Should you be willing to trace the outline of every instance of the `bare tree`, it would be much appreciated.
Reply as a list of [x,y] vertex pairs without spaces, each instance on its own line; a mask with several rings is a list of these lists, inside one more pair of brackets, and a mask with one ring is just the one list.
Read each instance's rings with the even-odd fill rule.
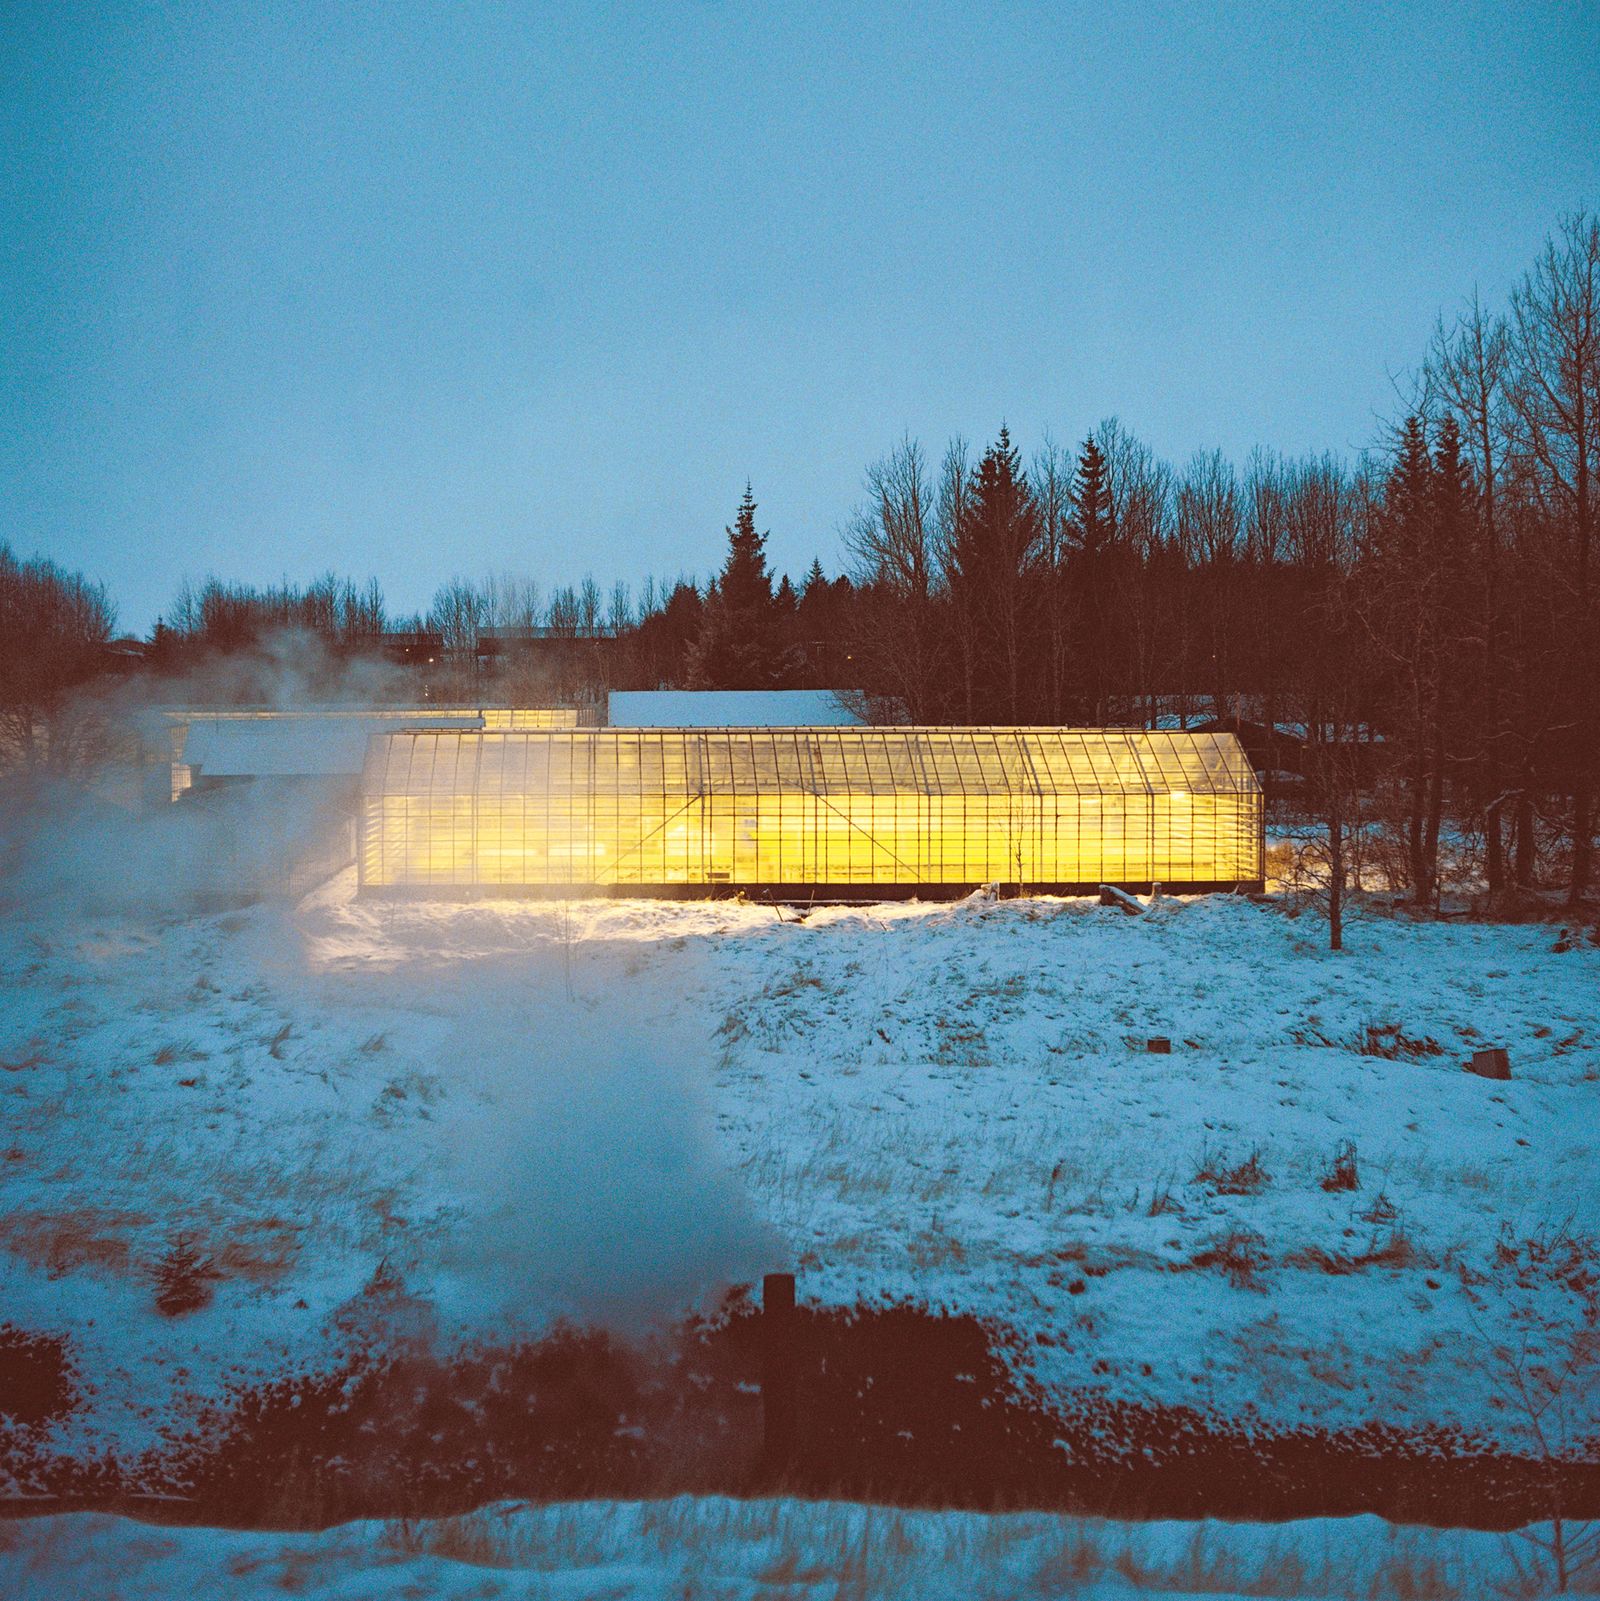
[[[1600,1560],[1600,1524],[1575,1520],[1569,1515],[1572,1479],[1590,1465],[1600,1417],[1600,1290],[1596,1290],[1600,1255],[1594,1240],[1574,1232],[1570,1221],[1545,1225],[1519,1241],[1504,1224],[1488,1272],[1460,1269],[1478,1354],[1476,1364],[1491,1387],[1491,1402],[1538,1468],[1546,1503],[1544,1524],[1517,1531],[1517,1537],[1540,1553],[1557,1593],[1565,1594],[1578,1579],[1587,1593]],[[1481,1315],[1493,1301],[1499,1303],[1491,1325]],[[1540,1589],[1548,1581],[1544,1574],[1534,1574]]]
[[0,769],[69,771],[90,754],[85,739],[98,720],[69,716],[72,696],[97,673],[115,623],[115,611],[104,587],[45,558],[18,560],[8,545],[0,544]]
[[1511,372],[1506,392],[1515,422],[1514,440],[1530,469],[1530,481],[1545,510],[1566,536],[1550,576],[1565,588],[1570,601],[1567,640],[1572,726],[1568,734],[1574,747],[1571,900],[1576,905],[1588,891],[1592,875],[1596,767],[1600,750],[1600,622],[1596,615],[1592,570],[1596,517],[1596,472],[1600,465],[1600,218],[1581,213],[1567,216],[1512,296],[1509,335]]
[[1219,450],[1197,452],[1184,469],[1177,483],[1176,514],[1180,541],[1193,555],[1200,573],[1207,631],[1207,673],[1216,717],[1227,717],[1231,711],[1229,689],[1239,683],[1239,621],[1237,613],[1241,519],[1238,485],[1234,469]]
[[1125,691],[1150,697],[1144,714],[1153,720],[1157,713],[1154,697],[1164,641],[1187,632],[1187,607],[1163,608],[1163,592],[1157,580],[1164,564],[1158,559],[1169,542],[1173,509],[1173,481],[1170,469],[1113,417],[1102,422],[1093,435],[1105,460],[1115,544],[1111,603],[1122,621]]
[[632,603],[630,588],[627,582],[619,580],[613,583],[607,608],[605,626],[612,635],[621,636],[633,627],[636,619]]
[[872,693],[902,703],[913,722],[935,721],[938,713],[934,589],[939,558],[936,547],[935,498],[920,445],[907,435],[889,454],[867,468],[867,500],[851,515],[842,535],[864,598],[853,653],[865,663]]
[[[936,553],[942,591],[948,594],[951,575],[955,565],[958,534],[969,512],[972,498],[968,448],[959,435],[948,444],[937,480],[933,547]],[[977,619],[953,607],[949,611],[960,674],[956,697],[957,714],[962,722],[972,722],[974,715],[976,659],[979,646]]]
[[1316,890],[1327,902],[1330,949],[1342,950],[1346,891],[1351,877],[1352,846],[1361,836],[1370,650],[1356,612],[1353,582],[1358,527],[1366,499],[1330,458],[1291,468],[1286,479],[1285,521],[1291,545],[1304,553],[1294,625],[1304,644],[1295,659],[1287,698],[1303,729],[1308,802],[1317,829],[1307,848]]
[[1468,452],[1477,496],[1477,583],[1471,595],[1472,617],[1463,624],[1475,637],[1472,695],[1481,710],[1467,773],[1477,797],[1484,838],[1487,887],[1491,896],[1502,892],[1505,880],[1503,813],[1512,803],[1531,820],[1532,795],[1516,760],[1519,718],[1514,715],[1507,657],[1504,552],[1499,507],[1506,443],[1512,422],[1506,394],[1510,349],[1506,320],[1487,314],[1476,293],[1451,325],[1438,321],[1423,368],[1419,405],[1428,415],[1442,409],[1459,427]]
[[1031,466],[1029,474],[1039,515],[1039,580],[1044,587],[1045,625],[1042,642],[1046,661],[1048,717],[1056,723],[1068,721],[1070,626],[1067,586],[1068,559],[1071,547],[1072,493],[1075,468],[1073,457],[1047,435]]
[[1288,546],[1289,476],[1285,463],[1273,453],[1258,449],[1252,452],[1246,467],[1242,491],[1242,531],[1245,592],[1242,597],[1244,626],[1252,645],[1250,653],[1262,702],[1262,719],[1269,727],[1277,725],[1286,688],[1285,674],[1289,613],[1285,565]]
[[456,577],[447,581],[436,591],[426,619],[429,630],[440,635],[443,648],[452,655],[469,656],[476,652],[480,629],[488,623],[487,607],[478,586],[470,580]]

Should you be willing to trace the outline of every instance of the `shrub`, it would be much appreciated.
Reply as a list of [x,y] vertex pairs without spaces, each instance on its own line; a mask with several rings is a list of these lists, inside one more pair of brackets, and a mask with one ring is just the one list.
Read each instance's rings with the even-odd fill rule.
[[187,1237],[180,1236],[164,1255],[149,1270],[149,1277],[157,1290],[156,1307],[164,1316],[178,1316],[204,1307],[212,1300],[212,1284],[221,1277],[210,1257],[203,1256]]

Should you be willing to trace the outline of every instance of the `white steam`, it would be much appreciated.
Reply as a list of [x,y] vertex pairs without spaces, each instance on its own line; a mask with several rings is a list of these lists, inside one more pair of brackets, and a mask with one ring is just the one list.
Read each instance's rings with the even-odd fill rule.
[[250,705],[270,709],[403,704],[418,691],[407,671],[380,658],[340,656],[314,635],[284,629],[251,650],[216,657],[177,676],[142,676],[95,685],[57,711],[31,753],[0,751],[0,906],[10,912],[171,913],[285,890],[291,869],[346,826],[335,785],[235,785],[226,792],[171,803],[170,728],[165,709]]
[[[189,996],[183,1026],[228,1032],[240,1026],[229,999],[260,993],[305,1042],[291,1072],[242,1050],[268,1097],[296,1094],[294,1073],[314,1069],[335,1100],[309,1095],[303,1139],[330,1153],[349,1151],[351,1186],[391,1183],[416,1225],[391,1237],[409,1289],[503,1333],[563,1316],[629,1327],[678,1313],[782,1263],[782,1248],[758,1217],[718,1145],[710,1095],[717,1053],[708,1030],[662,1025],[660,1007],[682,1017],[674,997],[626,976],[637,954],[582,948],[575,959],[560,911],[454,906],[387,908],[349,902],[347,885],[312,898],[297,910],[260,908],[214,943],[227,982]],[[153,931],[151,972],[185,946],[187,916],[210,902],[239,897],[328,823],[313,788],[298,807],[284,786],[241,786],[225,796],[166,802],[160,707],[253,700],[278,706],[404,699],[405,675],[367,661],[342,674],[327,653],[281,638],[249,660],[224,662],[210,678],[131,683],[79,715],[102,718],[112,733],[93,762],[0,773],[0,912],[16,929],[40,916],[73,928],[107,913]],[[408,1075],[437,1087],[424,1115],[373,1121],[373,1098]],[[142,720],[154,729],[142,763],[128,759],[126,732]],[[237,1143],[240,1183],[246,1183],[263,1123]],[[307,1241],[333,1235],[306,1217]],[[362,1054],[371,1036],[388,1039],[381,1054]]]
[[[625,988],[569,999],[560,950],[547,945],[537,953],[404,961],[385,975],[382,987],[447,1019],[447,1041],[427,1065],[443,1084],[446,1166],[436,1179],[450,1215],[437,1251],[441,1296],[484,1311],[503,1328],[558,1317],[631,1328],[713,1301],[721,1290],[781,1264],[785,1248],[761,1221],[718,1148],[710,1092],[716,1052],[708,1034],[666,1027]],[[454,909],[441,909],[440,929],[446,928]]]

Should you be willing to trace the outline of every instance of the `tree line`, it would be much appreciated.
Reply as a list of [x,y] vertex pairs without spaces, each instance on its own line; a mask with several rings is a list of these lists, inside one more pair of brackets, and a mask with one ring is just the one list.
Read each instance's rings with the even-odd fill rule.
[[[1387,433],[1354,462],[1332,452],[1292,458],[1257,449],[1241,466],[1208,449],[1173,467],[1113,418],[1069,449],[1048,441],[1025,462],[1005,427],[980,454],[957,438],[935,457],[907,436],[866,469],[863,498],[842,531],[848,571],[773,578],[749,485],[728,528],[725,562],[714,577],[542,589],[528,578],[449,579],[422,615],[392,617],[377,586],[333,578],[263,589],[213,579],[185,587],[147,645],[150,662],[165,671],[248,650],[278,631],[300,629],[346,656],[377,652],[408,636],[425,643],[428,693],[436,699],[481,697],[486,660],[497,671],[496,696],[594,697],[613,687],[833,687],[863,692],[883,713],[927,724],[1143,724],[1210,717],[1290,730],[1335,860],[1365,808],[1381,807],[1397,852],[1388,873],[1426,903],[1439,889],[1441,842],[1455,829],[1477,841],[1490,891],[1530,884],[1557,859],[1574,902],[1591,892],[1600,760],[1600,613],[1593,570],[1600,440],[1600,219],[1583,212],[1563,219],[1500,311],[1473,301],[1437,325]],[[108,638],[110,603],[92,584],[0,552],[6,702],[46,700],[47,682],[82,677],[84,656],[27,647],[40,626]],[[560,655],[486,649],[485,642],[545,635],[572,642]]]

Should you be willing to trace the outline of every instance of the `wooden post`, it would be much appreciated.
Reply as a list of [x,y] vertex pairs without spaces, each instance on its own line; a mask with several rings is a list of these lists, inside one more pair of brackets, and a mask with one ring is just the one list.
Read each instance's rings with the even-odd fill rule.
[[779,1471],[788,1466],[794,1451],[797,1404],[795,1361],[795,1276],[791,1273],[771,1273],[764,1275],[762,1310],[763,1359],[762,1378],[763,1423],[763,1462],[768,1471]]
[[1511,1077],[1508,1052],[1505,1048],[1493,1047],[1474,1051],[1471,1061],[1467,1065],[1467,1070],[1482,1077],[1497,1080],[1507,1080]]

